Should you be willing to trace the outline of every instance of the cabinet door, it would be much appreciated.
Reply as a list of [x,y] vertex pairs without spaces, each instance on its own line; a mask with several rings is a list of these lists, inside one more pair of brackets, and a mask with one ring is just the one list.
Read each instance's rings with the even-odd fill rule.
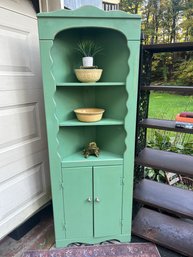
[[94,167],[94,237],[100,237],[104,236],[121,234],[121,230],[122,198],[122,171],[123,167],[121,166],[106,166]]
[[64,214],[66,233],[66,238],[84,238],[93,236],[93,222],[92,205],[93,207],[92,200],[92,168],[88,167],[79,167],[75,168],[63,168],[63,187],[64,209]]

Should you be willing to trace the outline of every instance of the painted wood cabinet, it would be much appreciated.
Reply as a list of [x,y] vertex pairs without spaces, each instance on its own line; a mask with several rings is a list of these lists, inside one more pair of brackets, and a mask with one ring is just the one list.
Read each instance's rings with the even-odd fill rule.
[[[130,15],[121,11],[105,12],[97,8],[87,6],[74,11],[61,10],[53,13],[42,13],[38,15],[43,79],[49,151],[56,241],[56,247],[65,246],[72,242],[95,243],[116,238],[122,242],[129,242],[131,237],[132,202],[136,115],[140,34],[140,17],[136,15]],[[104,70],[100,81],[96,83],[79,83],[73,71],[81,65],[81,58],[75,50],[76,44],[83,38],[93,40],[103,48],[103,53],[95,57],[95,65]],[[79,122],[76,118],[73,110],[82,107],[96,107],[105,109],[104,116],[101,121],[90,123]],[[81,152],[85,146],[94,140],[101,150],[99,157],[91,156],[85,159]]]

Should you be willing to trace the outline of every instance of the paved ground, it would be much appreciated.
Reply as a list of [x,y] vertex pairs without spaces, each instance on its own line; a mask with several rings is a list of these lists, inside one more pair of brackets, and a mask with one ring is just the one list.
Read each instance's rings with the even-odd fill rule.
[[[17,241],[9,237],[4,238],[0,243],[0,257],[21,257],[24,251],[28,249],[49,249],[53,247],[54,247],[54,228],[53,223],[52,212],[50,207],[47,207],[47,209],[41,212],[40,218],[40,222],[24,236],[19,240]],[[183,257],[183,255],[178,254],[174,252],[161,247],[157,246],[160,253],[161,257]],[[132,242],[148,242],[138,237],[134,236],[132,238]]]

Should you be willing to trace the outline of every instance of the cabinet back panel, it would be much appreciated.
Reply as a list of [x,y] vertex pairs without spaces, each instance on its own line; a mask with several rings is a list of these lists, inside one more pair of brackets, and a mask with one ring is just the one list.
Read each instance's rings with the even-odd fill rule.
[[114,153],[119,155],[120,154],[122,155],[124,152],[126,147],[125,146],[125,141],[126,133],[123,126],[102,126],[97,128],[96,133],[97,142],[98,144],[103,150]]
[[53,61],[52,72],[53,75],[56,81],[61,82],[68,82],[73,81],[71,82],[77,81],[76,77],[74,73],[74,69],[79,67],[81,64],[81,59],[79,55],[75,50],[76,45],[77,44],[73,43],[78,41],[78,34],[76,34],[76,30],[74,34],[72,30],[65,30],[66,34],[65,35],[64,31],[58,34],[55,39],[53,43],[53,47],[51,49],[51,56]]
[[58,88],[55,95],[56,107],[56,113],[60,121],[71,120],[69,119],[74,119],[77,117],[76,116],[73,110],[78,108],[89,107],[95,107],[95,100],[94,87],[92,88],[86,87],[82,86],[84,87],[72,87]]
[[98,67],[103,69],[103,72],[101,80],[104,81],[113,81],[115,82],[124,81],[124,83],[129,72],[128,60],[129,56],[129,50],[127,46],[127,41],[123,34],[115,30],[106,29],[102,29],[100,34],[96,32],[98,43],[100,45],[103,47],[103,52],[100,54],[96,55],[95,59],[96,61],[96,65],[98,65]]
[[77,152],[81,152],[90,142],[95,141],[100,149],[116,154],[121,155],[125,152],[125,146],[124,142],[125,138],[125,132],[123,126],[119,126],[108,126],[78,127],[64,127],[60,128],[58,136],[59,146],[59,152],[62,158],[62,159],[71,155]]
[[102,47],[102,52],[98,54],[94,58],[94,64],[103,69],[103,73],[100,81],[112,81],[114,82],[125,81],[129,70],[128,64],[129,50],[128,50],[126,37],[118,31],[111,29],[105,28],[90,27],[85,27],[83,28],[76,28],[64,30],[57,34],[54,40],[53,46],[51,50],[51,54],[53,62],[53,66],[52,68],[55,79],[58,82],[72,82],[77,81],[74,72],[74,68],[79,68],[82,64],[82,57],[76,49],[77,47],[77,43],[85,39],[89,40],[93,40],[98,46]]
[[126,103],[126,101],[128,97],[125,87],[121,87],[117,86],[118,87],[100,87],[96,88],[96,106],[105,109],[104,117],[108,118],[112,118],[122,120],[124,120],[124,118],[127,112]]
[[111,118],[116,119],[123,120],[125,116],[127,111],[126,106],[126,101],[128,96],[126,91],[124,87],[120,86],[114,87],[102,87],[92,86],[88,87],[83,85],[82,87],[68,87],[58,88],[55,95],[56,109],[56,113],[58,117],[60,122],[77,118],[73,110],[77,108],[95,107],[96,108],[104,108],[105,110],[103,118]]
[[69,156],[77,152],[81,151],[87,146],[89,142],[95,141],[96,137],[96,132],[95,127],[63,127],[62,129],[61,127],[58,135],[59,145],[59,152],[62,158]]

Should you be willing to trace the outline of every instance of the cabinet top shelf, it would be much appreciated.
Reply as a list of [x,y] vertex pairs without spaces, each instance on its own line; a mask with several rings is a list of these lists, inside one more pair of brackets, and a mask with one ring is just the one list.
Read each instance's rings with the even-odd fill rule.
[[58,88],[59,87],[68,87],[79,86],[77,87],[81,86],[79,87],[90,86],[125,86],[126,83],[124,82],[103,82],[89,83],[73,82],[66,82],[64,83],[58,83],[56,84]]

